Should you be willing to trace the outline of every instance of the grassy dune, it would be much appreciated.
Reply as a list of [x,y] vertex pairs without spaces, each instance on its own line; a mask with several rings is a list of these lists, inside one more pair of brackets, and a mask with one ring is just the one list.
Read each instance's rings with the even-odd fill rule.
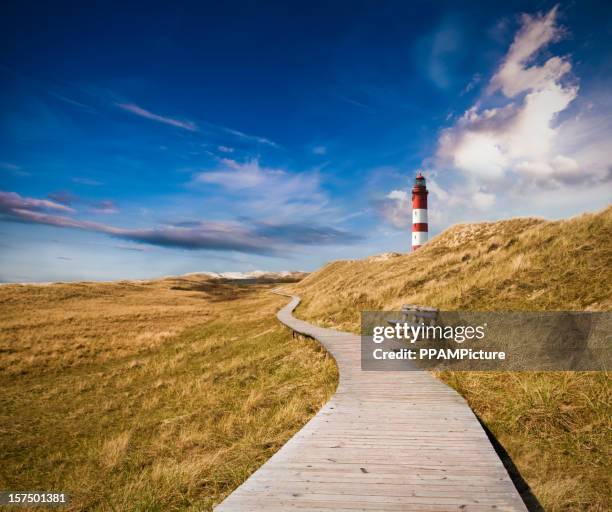
[[143,282],[57,284],[48,286],[0,286],[0,489],[64,490],[72,496],[71,510],[209,510],[276,451],[326,402],[336,385],[336,365],[313,341],[293,340],[289,331],[278,324],[274,315],[287,299],[268,293],[273,285],[239,285],[195,277]]
[[[321,325],[358,332],[361,310],[394,310],[406,303],[429,305],[447,309],[498,310],[610,310],[612,305],[612,207],[602,212],[557,222],[534,219],[518,219],[499,222],[456,226],[444,232],[414,254],[365,260],[333,262],[291,288],[304,299],[296,315]],[[525,373],[445,372],[438,376],[463,394],[475,411],[507,451],[545,510],[605,511],[611,503],[612,389],[609,373]]]

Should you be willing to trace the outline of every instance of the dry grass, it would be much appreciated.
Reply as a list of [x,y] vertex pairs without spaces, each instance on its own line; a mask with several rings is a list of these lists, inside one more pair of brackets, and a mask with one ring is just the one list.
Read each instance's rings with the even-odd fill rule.
[[612,469],[610,447],[612,443],[612,394],[609,375],[604,372],[527,372],[523,373],[467,372],[446,372],[439,375],[442,379],[460,392],[507,451],[545,510],[597,511],[602,512],[609,510]]
[[358,325],[361,310],[397,309],[404,303],[425,304],[447,309],[468,309],[486,311],[503,309],[510,310],[610,310],[612,303],[610,284],[612,277],[612,207],[598,214],[591,214],[564,221],[550,222],[534,219],[517,219],[492,223],[455,226],[430,241],[426,246],[415,253],[378,261],[374,258],[363,260],[332,262],[292,287],[304,297],[300,313],[322,324],[349,329]]
[[334,361],[313,341],[292,339],[290,332],[278,324],[274,315],[287,299],[268,293],[272,285],[242,285],[192,277],[145,282],[82,283],[41,286],[0,286],[0,350],[2,354],[0,370],[0,489],[66,490],[72,497],[71,510],[142,510],[209,510],[274,453],[325,403],[335,388],[337,375]]
[[[414,254],[378,259],[333,262],[291,288],[304,299],[297,312],[300,317],[322,325],[358,332],[361,310],[394,310],[407,303],[435,306],[446,310],[465,309],[479,311],[510,310],[610,310],[612,305],[612,211],[611,207],[602,212],[556,222],[533,219],[517,219],[493,223],[455,226],[440,235]],[[608,373],[541,373],[447,372],[438,375],[465,396],[474,410],[503,445],[546,510],[605,511],[612,501],[610,451],[612,444],[612,390]]]

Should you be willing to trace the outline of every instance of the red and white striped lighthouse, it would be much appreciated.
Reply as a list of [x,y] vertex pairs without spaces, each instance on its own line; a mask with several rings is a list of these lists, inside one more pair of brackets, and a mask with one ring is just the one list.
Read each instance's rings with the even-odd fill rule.
[[412,216],[413,220],[412,231],[412,250],[414,251],[427,242],[428,238],[428,229],[427,200],[428,192],[426,186],[426,181],[420,171],[415,179],[415,183],[412,189]]

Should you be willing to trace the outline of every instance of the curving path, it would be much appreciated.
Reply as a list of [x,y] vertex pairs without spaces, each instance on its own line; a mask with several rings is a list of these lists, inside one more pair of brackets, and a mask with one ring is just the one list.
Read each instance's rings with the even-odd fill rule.
[[463,398],[449,387],[423,371],[361,371],[360,336],[318,327],[293,317],[292,313],[300,298],[293,296],[291,302],[278,313],[278,319],[296,332],[315,338],[330,352],[338,364],[340,381],[335,395],[310,421],[256,472],[215,508],[215,512],[284,511],[492,511],[523,511],[527,510],[480,424]]

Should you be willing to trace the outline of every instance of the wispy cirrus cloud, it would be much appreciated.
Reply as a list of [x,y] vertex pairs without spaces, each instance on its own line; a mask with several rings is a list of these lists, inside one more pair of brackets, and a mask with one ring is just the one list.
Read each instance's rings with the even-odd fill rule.
[[255,231],[261,236],[275,240],[282,240],[285,242],[300,245],[325,245],[348,244],[357,242],[363,239],[362,236],[331,227],[325,226],[311,225],[307,223],[288,223],[278,224],[274,223],[254,222]]
[[276,148],[281,147],[277,143],[267,138],[259,136],[248,134],[231,128],[215,125],[227,133],[231,134],[239,138],[251,141],[261,144]]
[[47,197],[51,200],[56,202],[67,206],[71,206],[75,203],[79,201],[79,197],[72,193],[64,190],[53,192],[48,194]]
[[[176,127],[193,132],[199,132],[200,128],[196,122],[167,116],[158,114],[133,103],[114,102],[116,106],[123,110],[131,113],[143,118]],[[239,130],[205,121],[202,123],[211,129],[226,133],[243,140],[276,148],[281,147],[277,143],[265,137],[249,134]],[[234,150],[226,145],[220,145],[219,150],[223,152],[230,152]]]
[[152,248],[147,246],[132,244],[118,244],[114,246],[114,247],[118,249],[129,251],[138,252],[147,252],[151,250]]
[[13,214],[17,216],[22,212],[34,211],[52,211],[68,213],[73,213],[75,210],[68,206],[51,200],[31,198],[26,198],[14,192],[8,192],[0,191],[0,213],[4,213]]
[[446,18],[435,31],[423,40],[419,46],[419,59],[423,59],[424,68],[429,78],[435,86],[441,89],[448,89],[451,85],[453,81],[453,76],[457,74],[456,62],[462,46],[463,40],[463,35],[459,28],[462,25],[452,18]]
[[244,209],[251,211],[258,216],[269,214],[280,215],[287,217],[303,218],[309,215],[321,214],[328,205],[329,200],[321,185],[321,177],[317,171],[293,172],[286,169],[264,166],[258,159],[254,158],[243,161],[239,161],[232,159],[224,158],[219,160],[219,166],[214,169],[196,173],[193,177],[193,184],[198,185],[218,186],[224,189],[229,193],[239,196]]
[[106,224],[82,220],[64,215],[59,215],[54,212],[69,213],[75,212],[72,208],[47,200],[24,197],[14,192],[0,192],[0,215],[10,220],[97,232],[128,241],[162,247],[195,250],[234,251],[252,254],[282,257],[293,253],[300,246],[333,245],[351,244],[361,239],[358,235],[330,227],[314,225],[310,223],[275,223],[243,219],[239,221],[197,221],[179,224],[172,224],[140,229],[124,228]]
[[194,132],[199,131],[198,126],[193,121],[183,120],[157,114],[141,107],[133,103],[124,103],[116,102],[115,105],[120,108],[135,115],[148,119]]
[[25,176],[29,176],[29,173],[25,171],[18,165],[8,162],[0,162],[0,169],[8,172],[13,175],[18,176],[24,177]]
[[55,202],[68,207],[71,207],[71,211],[74,212],[72,208],[78,204],[87,208],[90,213],[104,215],[115,214],[119,212],[119,208],[115,202],[111,200],[88,200],[78,196],[69,191],[61,190],[47,194],[47,198]]
[[76,107],[82,111],[92,114],[96,114],[96,110],[92,107],[74,99],[62,94],[58,93],[54,91],[47,91],[49,95],[65,103]]
[[83,177],[74,177],[73,179],[72,177],[72,182],[82,185],[90,186],[94,186],[95,187],[103,185],[103,183],[97,180],[92,179]]
[[119,209],[115,202],[110,200],[104,200],[98,201],[92,203],[90,207],[91,213],[107,215],[111,214],[115,214],[119,212]]
[[261,166],[257,159],[251,159],[245,162],[239,162],[235,160],[227,158],[221,159],[219,168],[215,170],[199,172],[195,175],[194,180],[197,183],[217,185],[222,187],[231,191],[235,191],[255,188],[264,185],[271,185],[274,181],[277,185],[287,174],[284,170],[270,168]]
[[375,109],[371,106],[344,95],[340,94],[334,94],[333,96],[342,102],[346,103],[370,113],[374,113]]
[[2,169],[12,171],[19,171],[20,169],[20,167],[18,165],[7,162],[0,162],[0,169]]

